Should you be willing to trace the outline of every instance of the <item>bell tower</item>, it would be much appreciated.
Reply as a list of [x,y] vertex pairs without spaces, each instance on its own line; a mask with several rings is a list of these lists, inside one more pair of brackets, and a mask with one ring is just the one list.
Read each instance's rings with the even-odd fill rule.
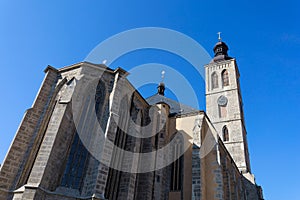
[[228,46],[222,41],[219,32],[219,40],[214,47],[214,57],[210,63],[205,66],[206,86],[206,110],[207,114],[223,141],[226,147],[241,172],[245,173],[250,172],[250,166],[247,139],[247,134],[245,126],[243,111],[243,106],[239,80],[239,76],[240,76],[237,64],[235,59],[228,56]]

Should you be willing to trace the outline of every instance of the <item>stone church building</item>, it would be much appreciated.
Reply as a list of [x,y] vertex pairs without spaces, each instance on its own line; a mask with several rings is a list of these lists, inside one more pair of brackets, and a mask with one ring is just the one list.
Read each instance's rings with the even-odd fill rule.
[[48,66],[45,70],[45,77],[32,107],[26,111],[8,152],[0,169],[0,200],[59,200],[103,200],[146,200],[150,199],[163,200],[263,200],[262,189],[256,183],[250,167],[247,134],[244,119],[242,99],[239,80],[239,70],[235,59],[228,56],[228,46],[220,40],[214,47],[214,59],[205,66],[206,88],[206,112],[182,104],[164,96],[165,88],[164,82],[159,84],[157,93],[148,98],[144,98],[127,79],[128,72],[120,68],[111,69],[103,64],[83,62],[58,69]]

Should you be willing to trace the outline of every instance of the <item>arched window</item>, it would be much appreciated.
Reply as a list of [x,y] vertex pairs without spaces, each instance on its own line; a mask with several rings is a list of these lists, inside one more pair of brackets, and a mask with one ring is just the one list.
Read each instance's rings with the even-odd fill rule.
[[223,141],[229,141],[229,135],[227,126],[224,126],[222,130],[223,136]]
[[228,86],[229,84],[229,79],[228,72],[225,68],[225,70],[223,70],[221,76],[222,74],[222,85],[224,86]]
[[96,88],[95,97],[95,110],[98,121],[99,122],[101,127],[104,133],[106,126],[106,117],[103,115],[107,114],[108,110],[108,103],[106,97],[106,90],[105,83],[101,80],[99,80],[99,81]]
[[212,89],[218,88],[218,76],[216,72],[213,72],[211,76],[211,78],[212,84],[211,82],[212,85]]

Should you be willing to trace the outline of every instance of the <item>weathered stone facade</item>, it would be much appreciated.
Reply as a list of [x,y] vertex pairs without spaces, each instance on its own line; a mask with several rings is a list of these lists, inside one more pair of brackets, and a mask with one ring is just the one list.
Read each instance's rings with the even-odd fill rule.
[[[257,186],[251,173],[238,78],[238,70],[234,59],[218,59],[206,66],[206,83],[207,113],[189,107],[167,98],[160,92],[146,99],[141,96],[126,78],[127,72],[120,68],[113,70],[104,65],[100,65],[84,62],[58,69],[48,66],[45,71],[46,75],[32,108],[27,110],[5,159],[0,171],[0,199],[7,200],[49,200],[55,199],[70,200],[89,199],[93,200],[114,199],[134,200],[145,199],[195,200],[208,199],[241,199],[262,200],[261,188]],[[218,100],[223,95],[226,99]],[[224,134],[223,126],[227,127]],[[226,75],[224,69],[229,70]]]
[[[234,59],[211,63],[205,67],[206,71],[206,112],[223,141],[234,160],[239,169],[244,172],[250,172],[250,166],[248,149],[247,144],[246,131],[244,123],[244,119],[242,107],[242,99],[240,91],[239,80],[239,74],[236,62]],[[230,81],[229,85],[225,86],[222,85],[222,72],[228,72],[228,80]],[[213,73],[217,75],[218,86],[215,88],[212,87],[212,79]],[[229,140],[224,140],[222,130],[226,126],[229,133]],[[225,97],[227,100],[226,105],[219,105],[217,100],[221,97]],[[222,110],[227,113],[221,116],[221,114]]]

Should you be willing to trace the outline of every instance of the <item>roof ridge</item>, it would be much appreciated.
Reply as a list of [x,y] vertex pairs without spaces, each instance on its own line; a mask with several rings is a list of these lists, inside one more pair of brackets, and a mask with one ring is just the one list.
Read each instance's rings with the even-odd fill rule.
[[163,102],[169,105],[170,106],[170,110],[174,112],[171,113],[188,113],[197,111],[201,111],[198,109],[193,107],[179,102],[173,99],[164,96],[162,95],[156,94],[151,96],[147,98],[146,97],[146,101],[151,105],[161,102]]

